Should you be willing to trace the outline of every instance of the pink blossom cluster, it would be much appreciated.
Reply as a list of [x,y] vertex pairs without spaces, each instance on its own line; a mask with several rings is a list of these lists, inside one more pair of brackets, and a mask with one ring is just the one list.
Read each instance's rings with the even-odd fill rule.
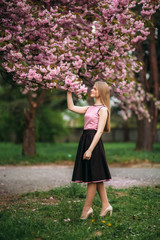
[[155,105],[157,109],[158,108],[160,111],[160,101],[155,101]]
[[141,13],[143,17],[144,16],[148,21],[151,17],[156,11],[159,7],[158,2],[158,0],[140,0],[138,4],[142,4],[142,9]]
[[160,100],[157,100],[154,96],[153,94],[147,92],[146,95],[146,101],[150,102],[150,101],[154,102],[156,108],[160,110]]
[[148,119],[148,121],[151,121],[150,114],[149,116],[148,110],[146,106],[146,102],[151,100],[147,98],[148,95],[144,90],[141,84],[136,82],[137,81],[133,81],[127,84],[124,81],[119,84],[119,87],[118,92],[116,88],[115,92],[118,97],[120,101],[119,105],[120,105],[122,109],[121,113],[124,120],[126,120],[131,117],[133,111],[137,116],[140,121],[144,117]]
[[[54,87],[75,92],[79,97],[87,92],[87,87],[83,84],[92,85],[98,79],[110,82],[111,87],[114,82],[113,88],[116,94],[119,90],[119,86],[123,85],[123,92],[127,91],[133,80],[133,72],[137,72],[141,69],[141,65],[137,61],[133,54],[135,50],[134,46],[137,42],[145,40],[150,31],[145,24],[145,19],[141,19],[141,16],[136,16],[131,9],[136,6],[136,1],[123,0],[75,0],[71,1],[65,0],[56,1],[50,0],[42,0],[38,1],[28,0],[1,0],[0,15],[1,19],[0,42],[1,60],[3,68],[12,73],[14,81],[24,86],[24,93],[30,90],[35,91],[39,88],[53,89]],[[145,1],[139,0],[137,2],[141,4],[144,11],[146,6]],[[131,102],[136,106],[139,97]],[[151,1],[147,1],[148,6],[152,6]],[[151,16],[154,11],[150,11]]]

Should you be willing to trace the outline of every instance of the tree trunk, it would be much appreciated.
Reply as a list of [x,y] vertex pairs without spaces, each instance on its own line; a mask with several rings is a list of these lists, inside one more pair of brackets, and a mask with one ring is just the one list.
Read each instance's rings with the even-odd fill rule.
[[[153,28],[151,29],[150,38],[150,60],[151,78],[151,84],[150,88],[156,100],[158,100],[159,95],[159,91],[158,74],[158,65],[156,49],[155,32],[155,28]],[[157,108],[156,108],[154,103],[152,102],[150,107],[151,107],[150,111],[152,118],[152,122],[151,120],[152,126],[152,131],[153,143],[156,133],[156,128],[157,124],[158,112]]]
[[[139,81],[140,81],[145,90],[146,91],[152,93],[157,100],[158,98],[158,88],[159,90],[158,81],[158,67],[156,51],[155,33],[155,29],[153,27],[151,30],[149,42],[149,55],[150,61],[144,62],[144,68],[141,72],[139,77],[140,77]],[[148,110],[151,117],[151,123],[150,121],[149,123],[147,119],[138,120],[138,136],[136,146],[136,150],[144,150],[149,151],[153,149],[153,145],[156,133],[156,128],[157,122],[158,112],[153,101],[151,99],[149,104],[148,102]],[[142,60],[143,52],[142,45],[138,44],[137,51],[138,58],[141,62]],[[150,71],[150,78],[147,82],[146,77],[147,62],[151,63],[149,67]]]
[[32,100],[30,93],[28,94],[29,108],[26,110],[24,110],[25,122],[25,127],[23,141],[23,145],[22,154],[25,155],[34,156],[36,154],[35,145],[35,134],[36,128],[35,121],[36,111],[37,105]]
[[145,118],[141,120],[138,120],[138,136],[136,146],[136,150],[140,150],[151,151],[153,148],[153,146],[155,135],[153,131],[153,121],[150,122]]
[[[142,42],[141,42],[137,44],[136,48],[137,56],[139,61],[143,62],[143,68],[140,72],[138,78],[138,80],[142,85],[146,92],[147,90],[146,79],[147,67],[148,63],[148,59],[144,59],[143,54],[143,49]],[[145,130],[144,132],[146,124],[144,124],[145,120],[146,119],[138,120],[137,118],[137,135],[136,150],[142,150],[143,148],[144,142],[145,136],[144,138]]]
[[36,101],[33,101],[31,94],[32,93],[28,93],[28,98],[29,106],[27,110],[26,109],[24,110],[25,122],[25,127],[23,139],[22,155],[29,155],[30,157],[35,155],[36,153],[35,145],[35,141],[36,125],[35,126],[36,111],[40,103],[41,104],[44,100],[44,96],[46,91],[44,90],[43,90],[38,97]]

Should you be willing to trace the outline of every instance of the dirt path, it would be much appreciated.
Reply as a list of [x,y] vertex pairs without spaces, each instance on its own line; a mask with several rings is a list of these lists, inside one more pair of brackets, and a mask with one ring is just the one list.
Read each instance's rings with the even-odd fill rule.
[[[0,194],[6,193],[11,194],[21,193],[41,190],[46,191],[56,187],[70,185],[72,176],[73,166],[71,165],[57,165],[53,164],[51,165],[47,165],[25,166],[0,166]],[[112,174],[112,180],[106,183],[105,182],[106,186],[112,186],[116,188],[125,188],[133,186],[144,186],[148,185],[152,186],[160,184],[160,165],[157,164],[156,166],[152,167],[148,165],[146,166],[132,166],[132,168],[128,167],[122,167],[110,166],[111,176]]]

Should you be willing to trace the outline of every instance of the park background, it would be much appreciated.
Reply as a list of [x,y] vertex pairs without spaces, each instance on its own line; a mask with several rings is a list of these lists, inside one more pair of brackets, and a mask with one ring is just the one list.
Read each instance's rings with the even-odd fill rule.
[[[27,164],[32,163],[36,164],[44,162],[74,161],[78,144],[78,142],[83,130],[84,116],[72,112],[67,109],[66,95],[66,91],[53,89],[54,90],[48,90],[38,93],[41,98],[41,102],[38,106],[36,98],[30,99],[29,95],[23,95],[17,86],[10,84],[10,75],[6,73],[0,76],[0,81],[1,85],[0,94],[1,103],[0,108],[0,142],[1,147],[0,154],[0,164],[18,164],[16,163]],[[102,134],[102,139],[105,146],[107,157],[109,163],[130,163],[151,162],[156,163],[160,163],[160,115],[158,114],[156,126],[156,132],[150,149],[146,149],[141,146],[141,149],[138,149],[138,143],[141,136],[138,132],[139,121],[133,113],[131,118],[124,120],[121,113],[121,109],[116,104],[117,99],[111,96],[111,132]],[[91,105],[90,100],[78,100],[76,96],[73,95],[75,104],[80,106]],[[29,141],[33,148],[31,152],[24,152],[24,145],[26,141]],[[37,106],[34,110],[33,118],[28,121],[26,112],[32,111],[32,107],[33,103]],[[29,125],[31,130],[28,139],[25,133],[28,131]],[[146,125],[146,129],[143,130],[148,132],[148,125]],[[143,138],[144,142],[149,140],[145,138]],[[3,80],[8,78],[9,82]]]

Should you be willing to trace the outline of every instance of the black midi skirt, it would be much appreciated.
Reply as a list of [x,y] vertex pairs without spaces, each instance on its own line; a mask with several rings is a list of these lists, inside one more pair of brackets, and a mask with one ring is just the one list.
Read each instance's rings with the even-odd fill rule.
[[72,179],[73,182],[79,182],[92,183],[109,181],[111,178],[111,176],[107,163],[104,148],[102,140],[100,139],[94,149],[91,156],[90,160],[83,160],[83,156],[86,151],[89,147],[96,133],[96,130],[88,129],[90,130],[83,130],[83,133],[80,139],[76,157],[75,165],[74,167]]

